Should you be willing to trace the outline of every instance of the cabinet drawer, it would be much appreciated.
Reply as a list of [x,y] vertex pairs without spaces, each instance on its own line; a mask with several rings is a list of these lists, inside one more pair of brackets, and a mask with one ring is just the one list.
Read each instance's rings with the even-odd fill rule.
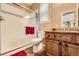
[[79,34],[77,35],[76,36],[76,43],[79,43]]
[[56,35],[56,39],[59,40],[68,41],[72,41],[72,35],[70,34],[54,34]]
[[45,38],[50,39],[54,39],[54,34],[52,33],[46,33],[45,36]]
[[62,40],[66,41],[70,41],[68,42],[72,41],[72,35],[70,34],[63,34],[62,36]]
[[59,40],[63,39],[61,38],[62,36],[62,34],[57,33],[56,35],[55,33],[55,39]]

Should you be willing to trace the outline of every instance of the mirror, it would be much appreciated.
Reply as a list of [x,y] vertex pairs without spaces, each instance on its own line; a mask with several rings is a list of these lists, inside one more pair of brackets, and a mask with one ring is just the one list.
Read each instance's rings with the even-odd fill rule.
[[61,26],[63,28],[74,28],[75,26],[76,21],[75,20],[75,15],[76,17],[75,12],[74,10],[69,10],[71,11],[67,11],[63,13],[62,13]]

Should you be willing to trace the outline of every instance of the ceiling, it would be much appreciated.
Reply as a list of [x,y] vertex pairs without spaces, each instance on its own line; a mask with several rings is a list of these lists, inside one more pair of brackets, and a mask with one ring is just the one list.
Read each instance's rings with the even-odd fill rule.
[[53,8],[57,7],[61,5],[61,3],[53,3],[52,6]]
[[30,10],[28,11],[33,11],[33,9],[36,13],[39,7],[39,3],[16,3],[19,5],[24,8]]
[[31,8],[33,4],[34,3],[17,3],[17,4],[26,8],[32,9]]
[[35,3],[27,3],[27,5],[31,6]]
[[37,9],[38,5],[38,3],[17,3],[15,4],[19,5],[24,8],[30,10]]

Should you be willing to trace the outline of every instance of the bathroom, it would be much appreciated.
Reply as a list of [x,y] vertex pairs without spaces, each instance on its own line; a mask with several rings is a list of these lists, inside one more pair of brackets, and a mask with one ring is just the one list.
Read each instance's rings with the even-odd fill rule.
[[[78,55],[79,57],[79,50],[78,52],[79,46],[78,47],[79,43],[79,21],[78,17],[79,13],[79,4],[77,3],[0,3],[0,33],[1,33],[0,36],[1,36],[0,43],[0,52],[1,50],[0,55],[3,56],[66,56],[64,55],[69,56],[69,55],[71,56],[75,55],[76,56]],[[71,52],[69,52],[70,50],[71,48]],[[75,51],[72,51],[73,50]]]

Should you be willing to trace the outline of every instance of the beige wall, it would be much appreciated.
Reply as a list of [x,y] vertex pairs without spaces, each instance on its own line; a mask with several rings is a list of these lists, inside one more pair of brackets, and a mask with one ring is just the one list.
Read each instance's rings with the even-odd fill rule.
[[[64,12],[68,11],[73,10],[77,11],[77,4],[73,3],[67,3],[65,4],[52,4],[52,8],[51,6],[53,12],[52,13],[52,18],[51,16],[52,23],[52,27],[55,27],[60,28],[61,26],[61,22],[62,16],[61,16],[63,12]],[[76,16],[77,16],[77,15],[76,14]],[[76,18],[76,20],[77,20],[77,19]]]
[[[78,22],[77,19],[77,11],[78,13],[77,8],[77,4],[73,3],[60,4],[52,3],[54,4],[49,4],[49,15],[48,13],[49,17],[48,22],[43,24],[41,24],[41,29],[44,31],[51,30],[53,28],[60,28],[61,26],[61,13],[66,11],[75,10],[76,12],[76,22]],[[77,25],[77,24],[76,23],[76,25]],[[57,26],[56,27],[56,25],[57,25]]]
[[44,22],[45,23],[40,24],[41,28],[41,30],[45,31],[50,30],[52,26],[51,25],[51,20],[52,12],[51,14],[52,8],[51,10],[52,5],[50,3],[48,6],[49,10],[48,8],[48,21]]

